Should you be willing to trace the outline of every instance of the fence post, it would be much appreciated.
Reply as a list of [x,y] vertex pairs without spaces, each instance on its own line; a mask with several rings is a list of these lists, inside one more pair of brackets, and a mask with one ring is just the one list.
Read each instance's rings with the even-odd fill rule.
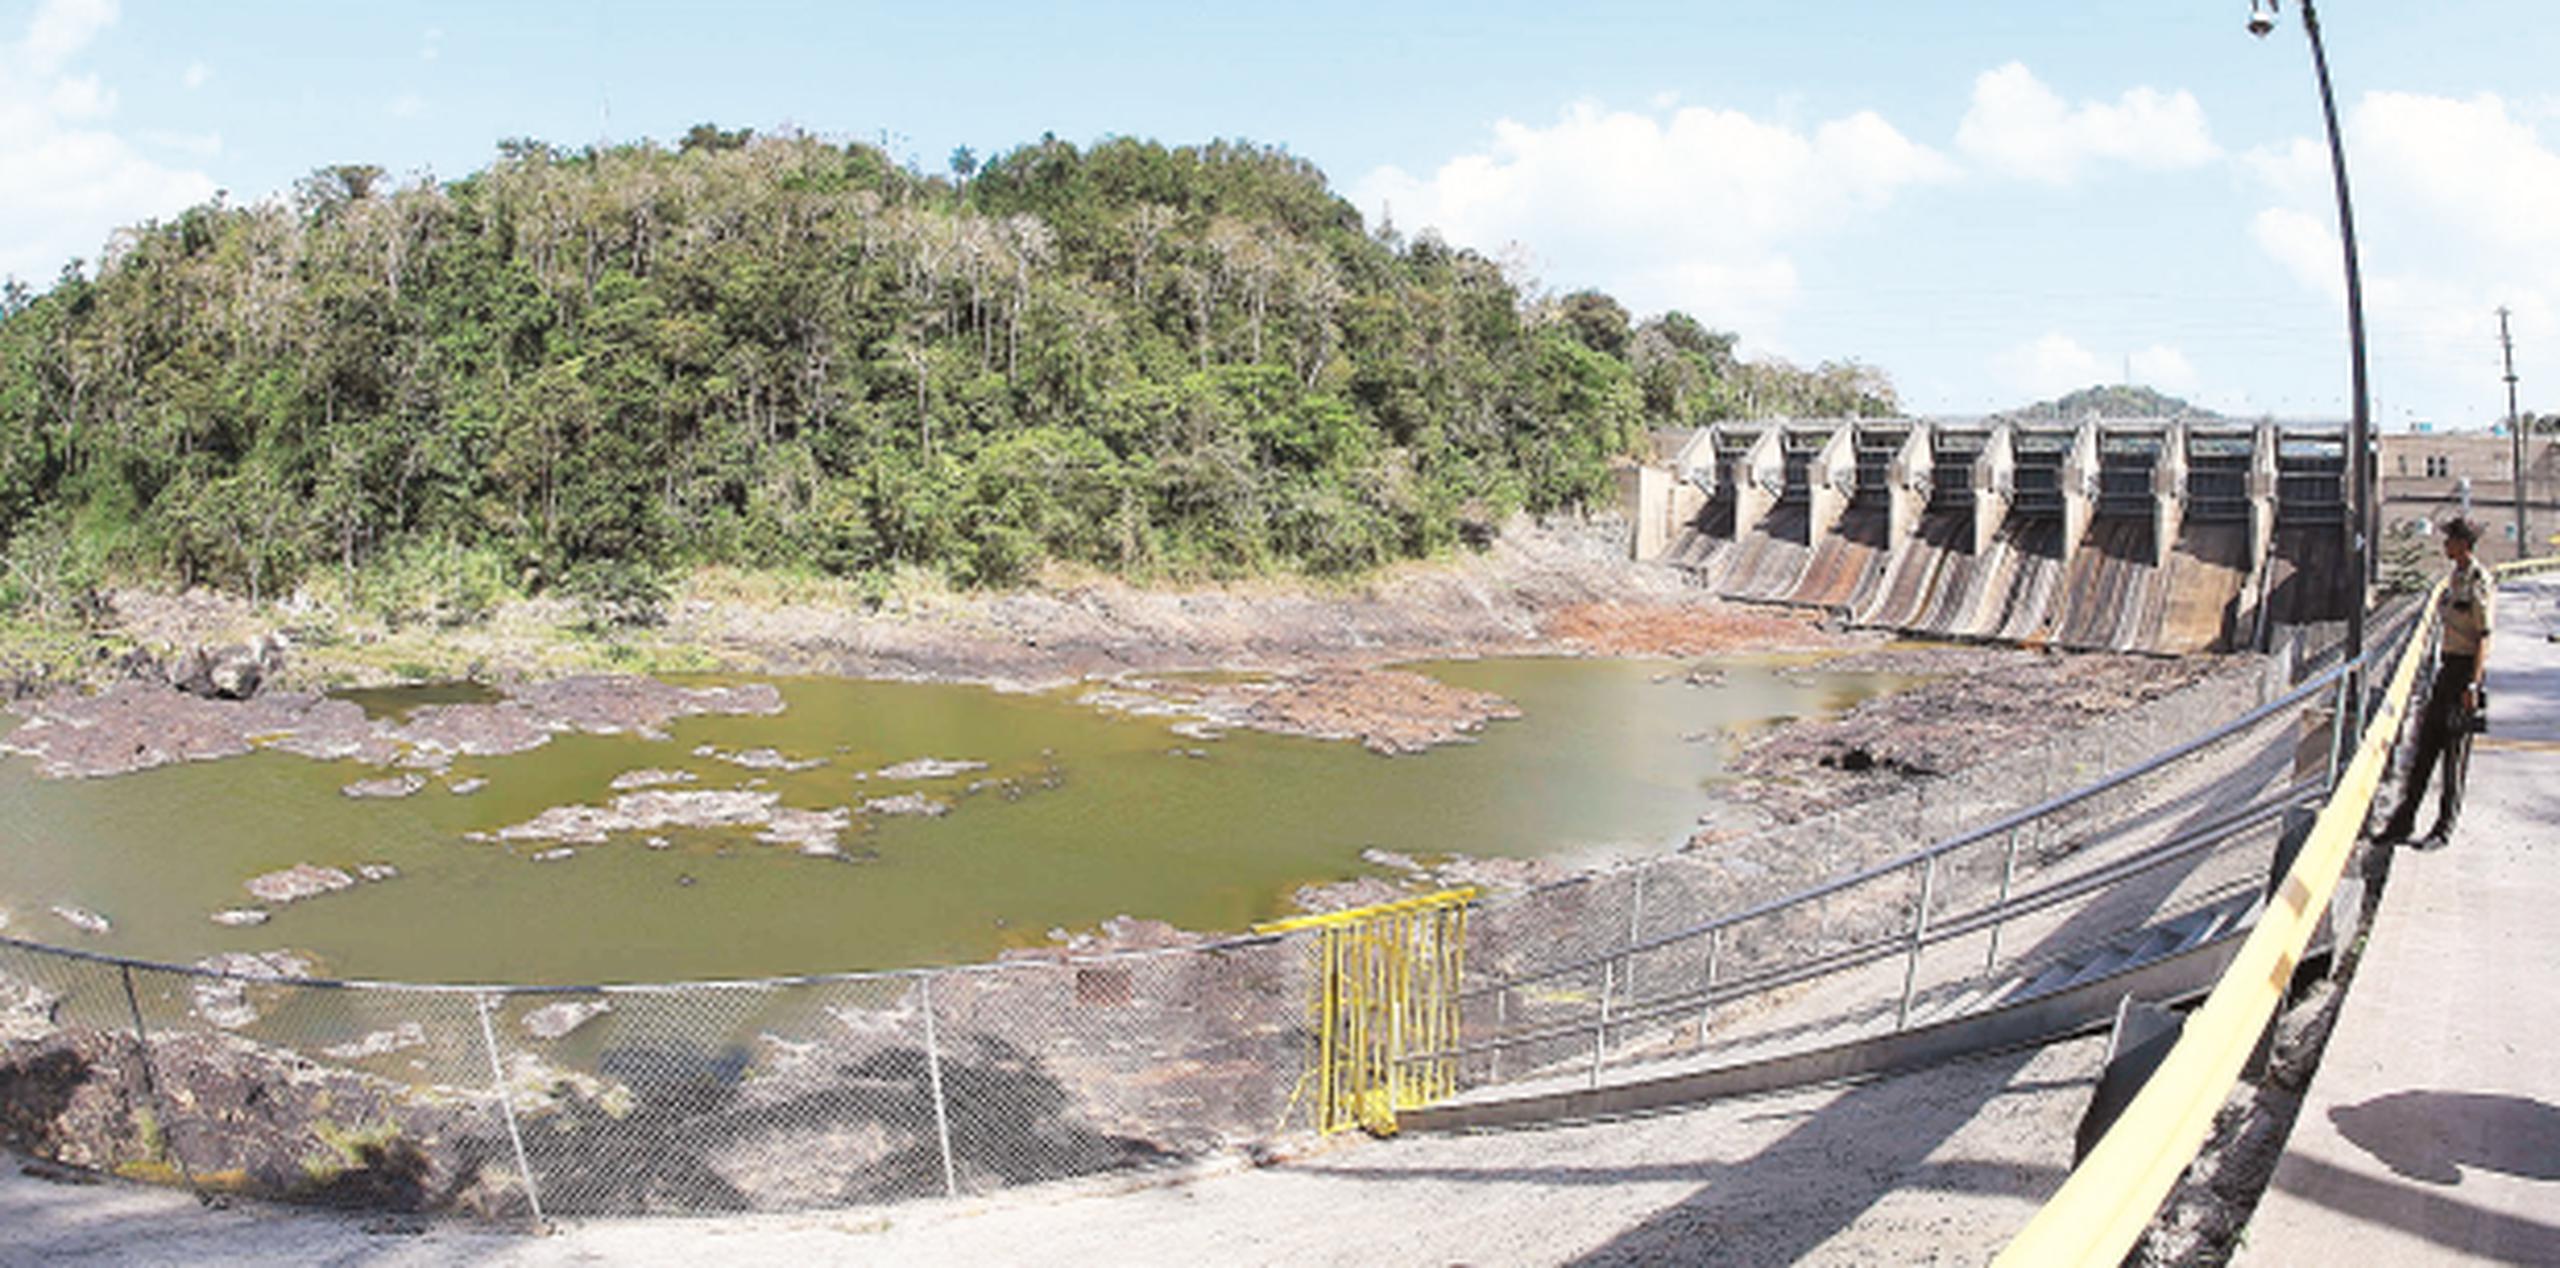
[[2012,827],[2006,835],[2004,866],[1995,910],[1996,914],[1989,933],[1984,970],[1986,976],[1995,971],[2002,927],[2005,922],[2005,907],[2011,894],[2015,873],[2018,844],[2018,830]]
[[1926,934],[1937,866],[1937,856],[1933,854],[1926,857],[1923,863],[1919,902],[1915,912],[1906,964],[1906,971],[1899,1004],[1895,1029],[1899,1031],[1906,1027],[1916,980],[1917,965]]
[[150,1051],[147,1027],[140,1009],[130,964],[119,961],[118,968],[133,1027],[137,1054],[146,1093],[154,1115],[161,1121],[163,1144],[185,1184],[192,1190],[196,1187],[192,1174],[180,1151],[174,1145],[175,1123],[157,1086],[156,1074]]
[[957,1190],[946,1099],[939,1056],[934,1004],[932,994],[933,974],[920,974],[920,990],[924,1021],[925,1051],[941,1167],[947,1197],[957,1197]]
[[1509,987],[1497,986],[1495,993],[1495,1036],[1490,1055],[1490,1081],[1498,1084],[1501,1080],[1502,1053],[1507,1045],[1508,1005]]
[[499,1055],[491,1015],[496,1005],[489,994],[477,994],[474,998],[486,1054],[502,1114],[528,1200],[533,1226],[538,1232],[548,1227],[539,1202],[538,1185],[529,1161]]

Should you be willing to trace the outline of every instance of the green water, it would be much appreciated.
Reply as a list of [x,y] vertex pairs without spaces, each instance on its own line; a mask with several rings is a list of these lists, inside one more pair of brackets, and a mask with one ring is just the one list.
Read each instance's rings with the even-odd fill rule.
[[[1373,873],[1361,850],[1589,859],[1671,847],[1714,808],[1732,738],[1777,717],[1835,712],[1907,681],[1737,659],[1720,689],[1653,681],[1682,666],[1662,661],[1532,658],[1428,663],[1414,669],[1513,699],[1525,716],[1489,725],[1477,743],[1386,759],[1349,744],[1236,732],[1211,742],[1177,737],[1164,719],[1118,717],[1075,703],[1081,689],[1029,696],[962,686],[777,679],[788,706],[782,716],[682,719],[665,740],[571,735],[514,757],[467,760],[407,800],[350,800],[337,790],[374,769],[271,752],[84,782],[42,780],[22,756],[0,760],[0,902],[9,935],[161,960],[285,946],[317,954],[329,974],[410,980],[627,981],[824,971],[970,960],[1125,913],[1204,930],[1234,930],[1284,912],[1296,884]],[[880,818],[845,837],[846,859],[811,858],[731,830],[673,830],[663,851],[624,836],[553,863],[530,860],[552,842],[475,843],[463,835],[519,823],[554,805],[609,802],[614,775],[645,766],[696,771],[695,788],[739,787],[760,778],[789,805],[824,808],[913,789],[941,795],[956,807],[942,819]],[[279,908],[263,927],[219,928],[208,913],[249,903],[242,880],[303,861],[345,867],[380,860],[403,876]],[[901,785],[852,776],[924,756],[985,761],[989,771]],[[701,744],[731,751],[764,746],[829,763],[802,773],[756,772],[691,753]],[[108,914],[113,933],[82,936],[45,911],[62,902]],[[366,708],[384,714],[452,694],[367,693]],[[986,778],[1014,780],[1021,795],[960,790]],[[452,781],[487,778],[476,795],[451,794]]]

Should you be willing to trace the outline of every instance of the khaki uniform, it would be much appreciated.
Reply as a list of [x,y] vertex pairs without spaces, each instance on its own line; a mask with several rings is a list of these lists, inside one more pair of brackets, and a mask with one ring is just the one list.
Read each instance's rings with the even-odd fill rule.
[[2496,585],[2492,572],[2475,557],[2450,578],[2438,602],[2438,613],[2442,622],[2441,655],[2477,658],[2483,642],[2491,634]]

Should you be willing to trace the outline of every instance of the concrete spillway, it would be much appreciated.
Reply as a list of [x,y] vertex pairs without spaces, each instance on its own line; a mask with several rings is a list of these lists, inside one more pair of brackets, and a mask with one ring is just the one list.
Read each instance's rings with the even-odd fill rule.
[[2147,419],[2048,425],[1880,420],[1709,426],[1679,447],[1666,513],[1681,524],[1660,556],[1727,598],[1827,610],[1856,624],[1929,636],[2174,655],[2268,644],[2283,631],[2342,620],[2356,589],[2342,562],[2344,451],[2335,430]]

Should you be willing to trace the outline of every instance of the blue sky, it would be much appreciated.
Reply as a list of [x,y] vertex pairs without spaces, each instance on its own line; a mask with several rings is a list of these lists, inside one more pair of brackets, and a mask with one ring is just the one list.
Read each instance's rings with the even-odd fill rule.
[[[95,258],[114,226],[175,211],[219,188],[253,201],[319,164],[371,161],[399,174],[467,174],[512,135],[568,144],[673,137],[698,120],[875,141],[933,171],[961,144],[985,154],[1040,137],[1252,138],[1310,157],[1367,213],[1515,260],[1549,290],[1602,286],[1645,313],[1675,306],[1743,335],[1747,351],[1808,361],[1853,357],[1883,367],[1918,412],[1973,413],[2130,375],[2230,412],[2343,416],[2347,384],[2332,210],[2309,59],[2293,5],[2269,40],[2246,35],[2247,0],[2092,0],[2038,4],[1066,4],[228,3],[0,2],[0,272],[43,283],[72,255]],[[2513,307],[2526,409],[2560,407],[2560,96],[2547,0],[2332,3],[2322,15],[2341,98],[2365,256],[2378,420],[2478,426],[2502,411],[2494,307]]]

